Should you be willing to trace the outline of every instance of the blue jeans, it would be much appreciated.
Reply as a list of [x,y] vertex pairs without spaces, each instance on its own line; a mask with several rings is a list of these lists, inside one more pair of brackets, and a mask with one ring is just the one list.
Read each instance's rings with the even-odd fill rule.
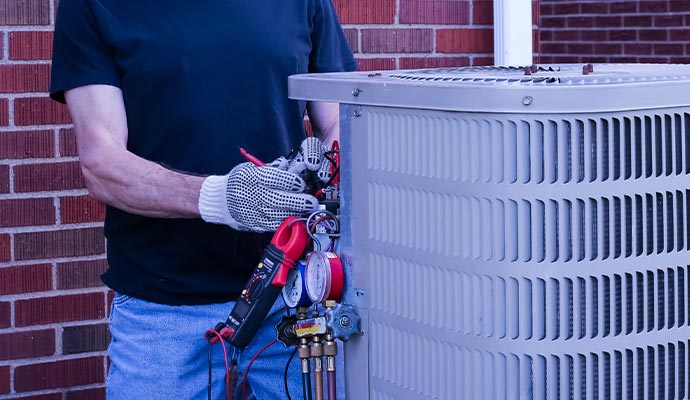
[[[110,324],[112,339],[109,347],[110,367],[106,380],[107,400],[169,399],[174,400],[207,400],[208,368],[208,344],[204,337],[206,331],[227,318],[234,302],[193,306],[174,306],[158,304],[116,293],[111,307]],[[251,390],[257,400],[286,399],[283,376],[286,363],[293,350],[278,342],[262,353],[253,364],[248,376],[249,394],[246,399],[252,399]],[[238,372],[241,380],[249,362],[256,352],[275,338],[275,326],[285,313],[283,300],[279,298],[255,337],[241,353],[238,362]],[[225,399],[224,379],[225,375],[225,365],[221,345],[213,344],[212,361],[213,380],[212,387],[212,399]],[[288,376],[290,395],[293,399],[302,398],[300,359],[295,355],[290,366]],[[232,399],[245,399],[241,383]],[[226,342],[230,358],[234,348]]]

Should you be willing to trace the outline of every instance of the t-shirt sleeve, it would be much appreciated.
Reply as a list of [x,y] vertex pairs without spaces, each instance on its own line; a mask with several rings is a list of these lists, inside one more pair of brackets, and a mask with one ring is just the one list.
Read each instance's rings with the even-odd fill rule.
[[58,9],[54,34],[51,79],[50,97],[55,100],[64,103],[64,91],[91,84],[105,84],[120,87],[120,82],[112,50],[105,41],[93,8],[97,4],[88,0],[61,0]]
[[312,31],[311,35],[312,43],[312,50],[310,58],[309,72],[330,72],[351,71],[355,70],[357,66],[342,29],[333,5],[332,0],[315,0],[316,5]]

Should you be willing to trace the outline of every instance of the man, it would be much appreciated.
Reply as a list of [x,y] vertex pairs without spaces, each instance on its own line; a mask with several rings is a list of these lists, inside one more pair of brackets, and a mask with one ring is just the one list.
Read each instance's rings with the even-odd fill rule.
[[[298,73],[352,70],[355,66],[330,0],[212,0],[195,3],[187,0],[60,0],[56,23],[50,97],[67,103],[74,123],[82,171],[91,196],[107,204],[105,230],[109,268],[102,280],[116,292],[111,311],[111,365],[106,382],[108,399],[205,399],[207,375],[205,330],[225,319],[271,235],[253,233],[273,231],[286,216],[304,214],[316,206],[316,199],[302,192],[304,181],[288,171],[245,163],[238,150],[241,146],[265,162],[286,154],[304,139],[302,124],[305,103],[287,100],[287,76]],[[257,399],[285,398],[282,375],[289,351],[277,344],[258,357],[247,379]],[[337,109],[334,105],[314,103],[306,107],[317,132],[328,143],[337,132]],[[277,307],[239,359],[242,371],[251,357],[274,337],[273,326],[278,316]],[[213,396],[222,399],[223,357],[215,352]],[[297,379],[291,379],[291,393],[298,393]]]

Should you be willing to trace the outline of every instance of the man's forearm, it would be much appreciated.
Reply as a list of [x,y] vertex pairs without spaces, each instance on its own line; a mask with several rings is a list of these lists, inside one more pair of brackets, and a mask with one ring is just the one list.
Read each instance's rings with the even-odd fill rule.
[[194,218],[199,217],[198,203],[200,188],[205,178],[172,171],[152,162],[143,159],[125,150],[117,150],[100,152],[102,156],[96,161],[82,161],[82,171],[92,197],[107,204],[127,212],[153,217],[170,218]]

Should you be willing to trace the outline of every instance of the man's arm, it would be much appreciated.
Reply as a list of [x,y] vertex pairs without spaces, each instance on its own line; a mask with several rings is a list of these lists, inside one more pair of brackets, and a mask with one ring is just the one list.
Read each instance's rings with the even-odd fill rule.
[[155,163],[148,161],[129,152],[126,147],[128,135],[126,115],[121,90],[115,87],[106,85],[89,85],[67,91],[65,95],[71,116],[75,126],[81,169],[91,196],[102,202],[128,212],[151,217],[174,218],[195,218],[200,216],[198,206],[200,189],[205,178],[171,171]]
[[314,135],[319,138],[327,149],[330,149],[333,141],[335,140],[339,140],[339,107],[338,103],[319,102],[309,102],[307,105],[307,111],[314,131]]

